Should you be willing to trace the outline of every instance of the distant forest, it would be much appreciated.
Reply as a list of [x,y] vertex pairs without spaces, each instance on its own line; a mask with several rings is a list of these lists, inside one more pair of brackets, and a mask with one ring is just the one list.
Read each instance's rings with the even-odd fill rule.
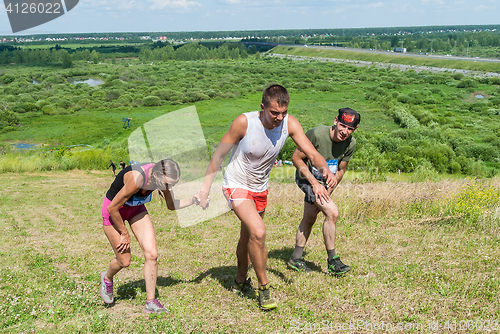
[[[300,45],[304,44],[382,50],[391,50],[397,47],[407,48],[407,52],[449,54],[458,56],[500,58],[500,25],[484,25],[482,26],[442,26],[374,28],[282,30],[195,32],[90,33],[86,34],[68,34],[25,36],[16,36],[16,41],[0,43],[0,64],[31,64],[35,65],[60,63],[64,68],[72,67],[72,61],[83,60],[96,63],[106,58],[119,58],[138,57],[142,60],[165,60],[172,59],[185,60],[237,58],[244,58],[255,53],[267,51],[278,44],[289,44]],[[214,41],[210,38],[239,38],[235,40]],[[180,48],[188,44],[189,48]],[[81,41],[77,38],[88,38]],[[6,39],[15,38],[11,36]],[[157,39],[162,36],[162,40]]]

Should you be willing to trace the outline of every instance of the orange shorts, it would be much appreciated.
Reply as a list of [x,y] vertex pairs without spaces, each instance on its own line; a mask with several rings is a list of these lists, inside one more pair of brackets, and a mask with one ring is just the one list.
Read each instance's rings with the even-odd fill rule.
[[251,200],[255,202],[256,208],[258,212],[263,212],[267,205],[267,200],[268,190],[258,193],[250,191],[245,189],[239,188],[226,188],[222,187],[223,193],[229,203],[230,208],[233,209],[232,204],[233,200]]

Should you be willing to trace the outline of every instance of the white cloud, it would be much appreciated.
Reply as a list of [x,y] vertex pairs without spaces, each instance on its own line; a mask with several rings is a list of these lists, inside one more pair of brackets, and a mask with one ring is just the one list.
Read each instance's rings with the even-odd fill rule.
[[147,1],[153,4],[150,7],[150,9],[163,10],[161,9],[167,8],[184,9],[188,9],[196,7],[200,7],[201,5],[200,3],[196,1],[180,0],[149,0]]
[[114,11],[128,10],[137,9],[143,8],[142,2],[138,2],[133,0],[86,0],[88,1],[83,1],[79,3],[79,7],[77,8],[82,8],[87,7],[87,9],[91,8],[95,10],[104,9]]
[[489,6],[484,5],[480,5],[478,6],[477,6],[473,9],[476,11],[485,11],[490,10],[491,7]]
[[232,5],[240,4],[244,1],[240,0],[220,0],[221,3]]
[[384,3],[382,2],[378,2],[376,3],[371,3],[366,6],[366,8],[370,9],[371,8],[376,8],[383,7],[384,5]]

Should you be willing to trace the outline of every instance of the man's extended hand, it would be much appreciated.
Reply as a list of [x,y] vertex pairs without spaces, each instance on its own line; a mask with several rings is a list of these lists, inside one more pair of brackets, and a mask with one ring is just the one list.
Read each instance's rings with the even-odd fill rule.
[[328,203],[330,200],[329,194],[327,190],[324,186],[317,182],[315,182],[312,186],[312,188],[316,198],[316,201],[321,204],[326,203]]
[[328,169],[325,174],[325,170],[323,173],[323,178],[325,181],[328,188],[335,188],[338,183],[338,180],[336,176]]

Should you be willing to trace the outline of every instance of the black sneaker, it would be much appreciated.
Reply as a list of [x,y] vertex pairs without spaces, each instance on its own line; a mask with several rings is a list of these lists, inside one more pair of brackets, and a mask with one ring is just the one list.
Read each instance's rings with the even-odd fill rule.
[[329,260],[328,261],[328,271],[331,273],[338,275],[343,274],[351,270],[351,268],[343,263],[340,259],[338,255]]
[[237,293],[240,295],[244,295],[257,296],[257,293],[252,286],[251,282],[251,278],[246,279],[243,283],[237,283],[235,279],[233,287],[233,292]]
[[303,258],[297,259],[293,259],[295,258],[291,257],[287,264],[290,268],[295,270],[297,271],[301,271],[307,273],[308,273],[312,271],[306,264]]
[[265,285],[263,285],[259,287],[258,295],[259,303],[260,306],[262,310],[269,310],[273,309],[277,307],[277,303],[276,302],[272,297],[270,291],[270,284],[268,283]]

